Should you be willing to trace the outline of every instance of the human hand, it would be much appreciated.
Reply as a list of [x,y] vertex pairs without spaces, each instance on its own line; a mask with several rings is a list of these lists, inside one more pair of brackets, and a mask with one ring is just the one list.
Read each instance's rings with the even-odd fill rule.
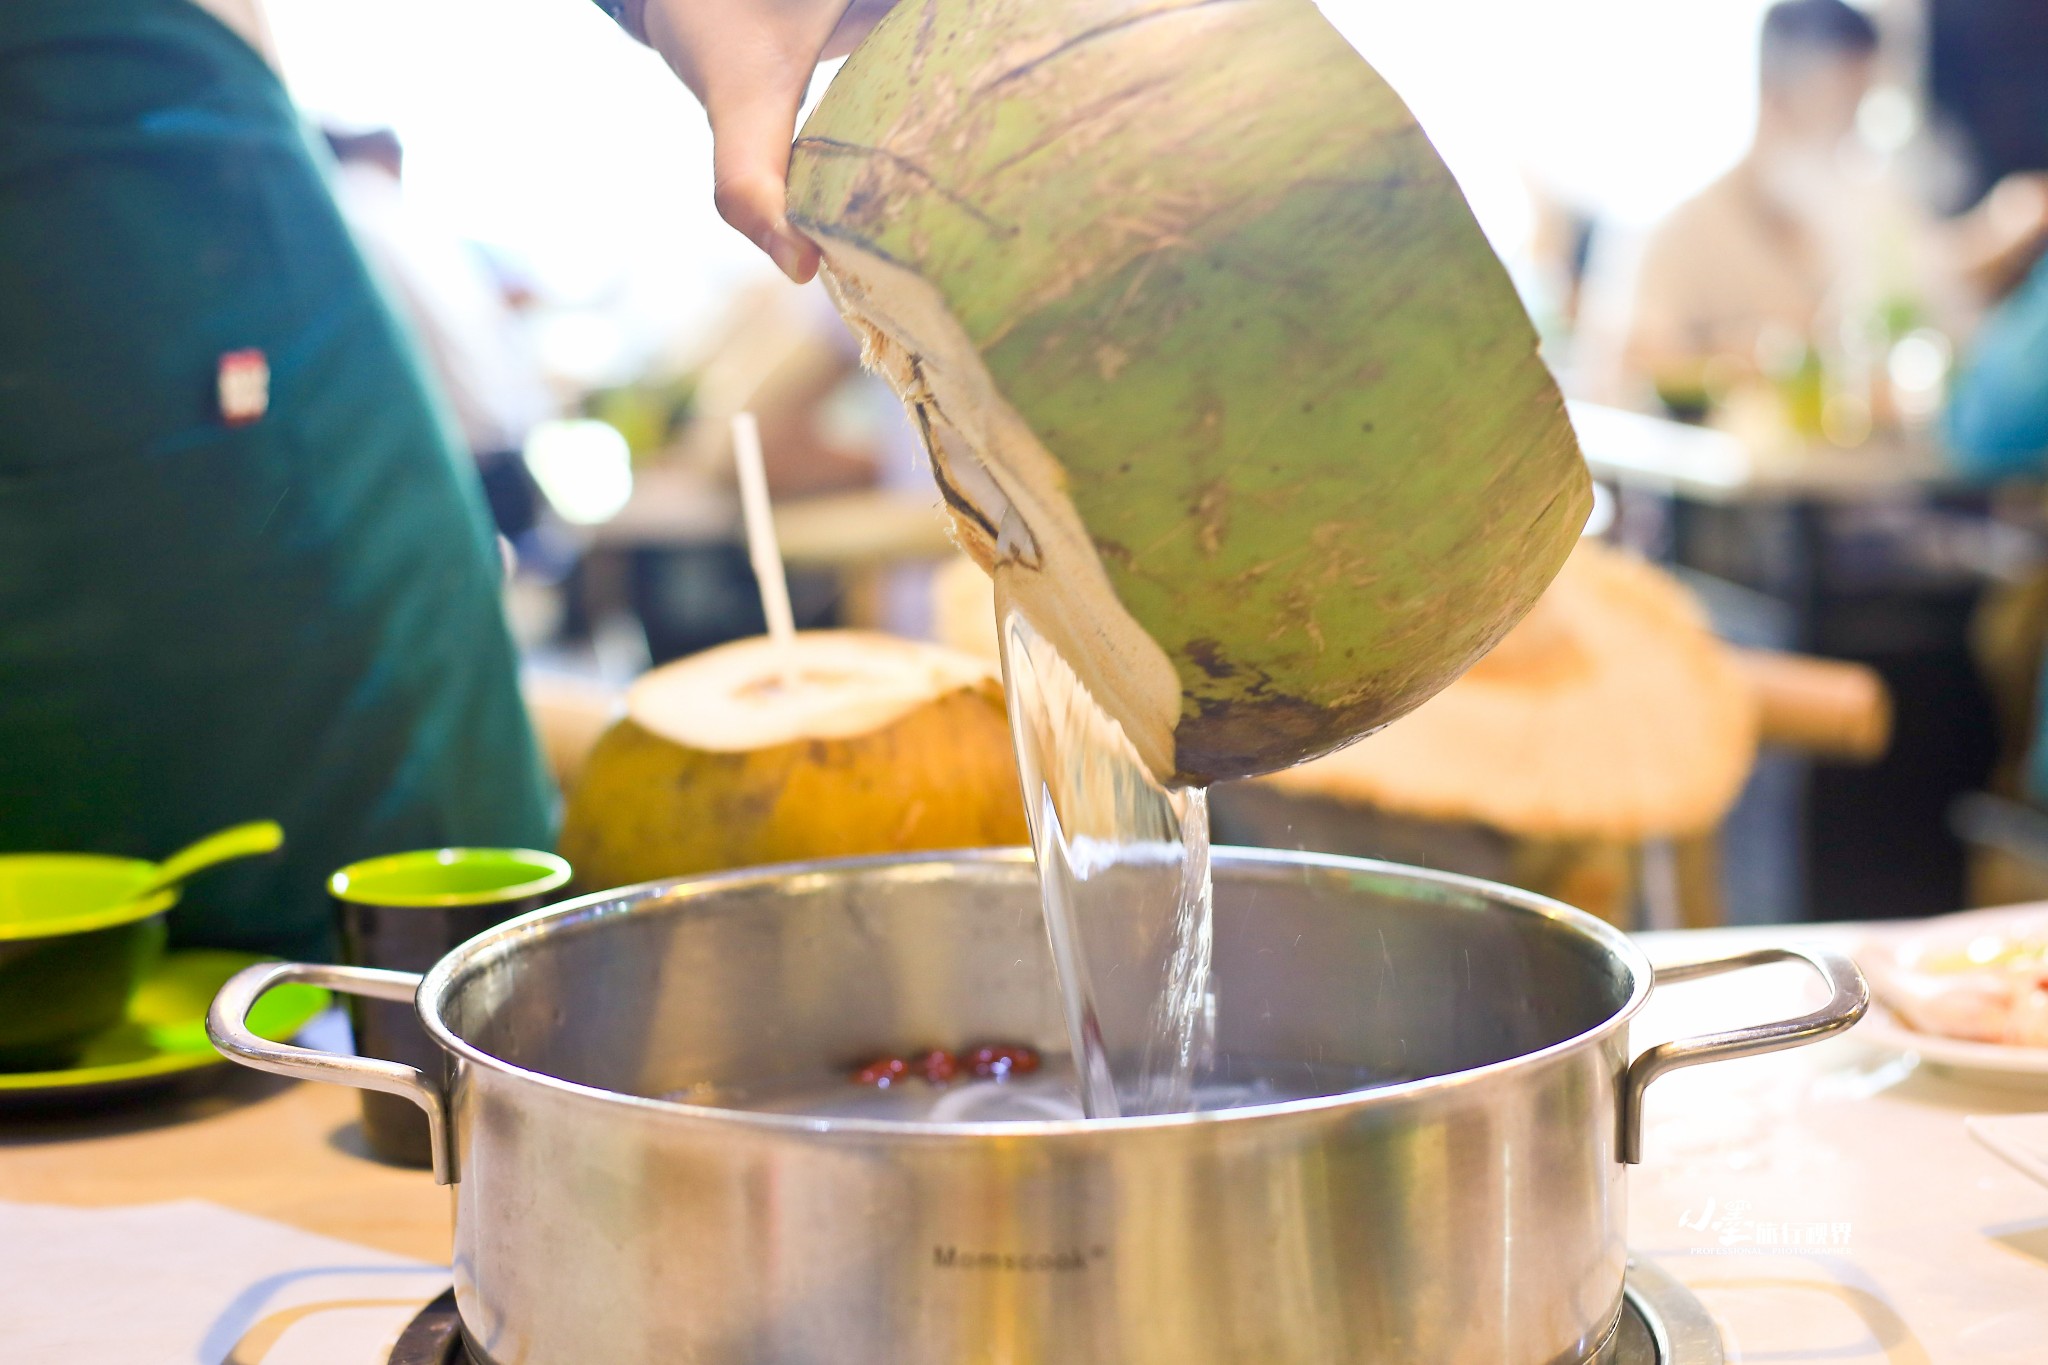
[[887,10],[894,0],[646,0],[642,19],[646,37],[705,106],[714,136],[714,199],[722,218],[762,248],[786,275],[801,284],[816,275],[819,259],[818,247],[787,224],[785,199],[786,177],[797,112],[819,61],[845,54]]

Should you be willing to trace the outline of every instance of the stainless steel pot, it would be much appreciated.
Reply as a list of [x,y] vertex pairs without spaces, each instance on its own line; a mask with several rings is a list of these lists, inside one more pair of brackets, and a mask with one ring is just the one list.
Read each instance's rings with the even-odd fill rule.
[[[576,900],[485,933],[419,977],[291,963],[250,968],[221,991],[208,1024],[217,1046],[246,1065],[408,1095],[429,1114],[441,1180],[456,1182],[455,1290],[474,1349],[494,1365],[963,1365],[1349,1365],[1353,1362],[1531,1365],[1598,1359],[1622,1304],[1625,1162],[1638,1159],[1643,1088],[1670,1068],[1790,1046],[1847,1028],[1868,1001],[1856,968],[1834,952],[1775,949],[1654,975],[1669,982],[1784,958],[1806,961],[1830,983],[1832,1000],[1809,1016],[1628,1053],[1626,1029],[1654,983],[1640,950],[1603,922],[1535,896],[1448,875],[1331,857],[1220,850],[1215,861],[1218,1056],[1227,1063],[1343,1065],[1399,1082],[1326,1098],[1214,1113],[1114,1120],[944,1126],[812,1118],[694,1106],[650,1096],[832,1075],[874,1053],[997,1038],[1064,1050],[1030,863],[1012,852],[818,863],[656,885]],[[295,980],[386,998],[411,998],[448,1059],[445,1074],[268,1043],[247,1032],[246,1010],[269,987]]]

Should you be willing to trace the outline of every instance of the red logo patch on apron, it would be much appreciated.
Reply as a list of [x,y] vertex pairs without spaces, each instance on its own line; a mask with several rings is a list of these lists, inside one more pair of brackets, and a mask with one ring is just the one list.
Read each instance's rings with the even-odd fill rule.
[[224,353],[220,358],[217,375],[217,391],[221,416],[229,426],[239,426],[254,423],[266,414],[269,402],[270,373],[263,350],[252,348]]

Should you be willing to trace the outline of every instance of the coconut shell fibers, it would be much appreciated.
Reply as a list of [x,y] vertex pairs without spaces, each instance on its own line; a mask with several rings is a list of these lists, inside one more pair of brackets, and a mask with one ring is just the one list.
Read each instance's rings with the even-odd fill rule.
[[1534,612],[1485,660],[1417,712],[1349,748],[1264,780],[1278,788],[1346,800],[1409,816],[1478,823],[1529,837],[1633,839],[1701,833],[1717,824],[1739,794],[1754,759],[1759,724],[1754,693],[1733,656],[1709,631],[1697,606],[1676,580],[1631,555],[1589,540],[1582,543]]
[[1198,782],[1274,770],[1327,751],[1410,711],[1475,662],[1521,618],[1568,555],[1590,508],[1589,482],[1531,324],[1452,178],[1399,98],[1305,0],[906,0],[850,56],[793,146],[790,219],[822,246],[828,287],[923,430],[962,546],[986,568],[999,557],[1016,566],[1010,590],[1162,779]]

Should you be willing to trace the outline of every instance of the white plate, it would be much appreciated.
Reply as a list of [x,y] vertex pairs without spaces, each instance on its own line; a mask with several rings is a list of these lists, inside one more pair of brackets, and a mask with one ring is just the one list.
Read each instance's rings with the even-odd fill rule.
[[1992,1116],[1971,1116],[1964,1119],[1965,1128],[1973,1138],[2017,1169],[2043,1185],[2048,1187],[2048,1113]]
[[1853,1036],[1867,1043],[1917,1055],[1924,1062],[2019,1086],[2048,1085],[2048,1049],[1963,1040],[1911,1028],[1883,1003],[1893,964],[1959,951],[1982,936],[2048,938],[2048,907],[2035,905],[1966,912],[1875,930],[1855,952],[1877,996],[1866,1018],[1856,1026]]
[[1865,1018],[1856,1025],[1850,1036],[1862,1042],[1918,1056],[1922,1062],[1983,1075],[2010,1085],[2039,1085],[2048,1089],[2048,1049],[2029,1048],[1956,1039],[1911,1029],[1875,1000]]

